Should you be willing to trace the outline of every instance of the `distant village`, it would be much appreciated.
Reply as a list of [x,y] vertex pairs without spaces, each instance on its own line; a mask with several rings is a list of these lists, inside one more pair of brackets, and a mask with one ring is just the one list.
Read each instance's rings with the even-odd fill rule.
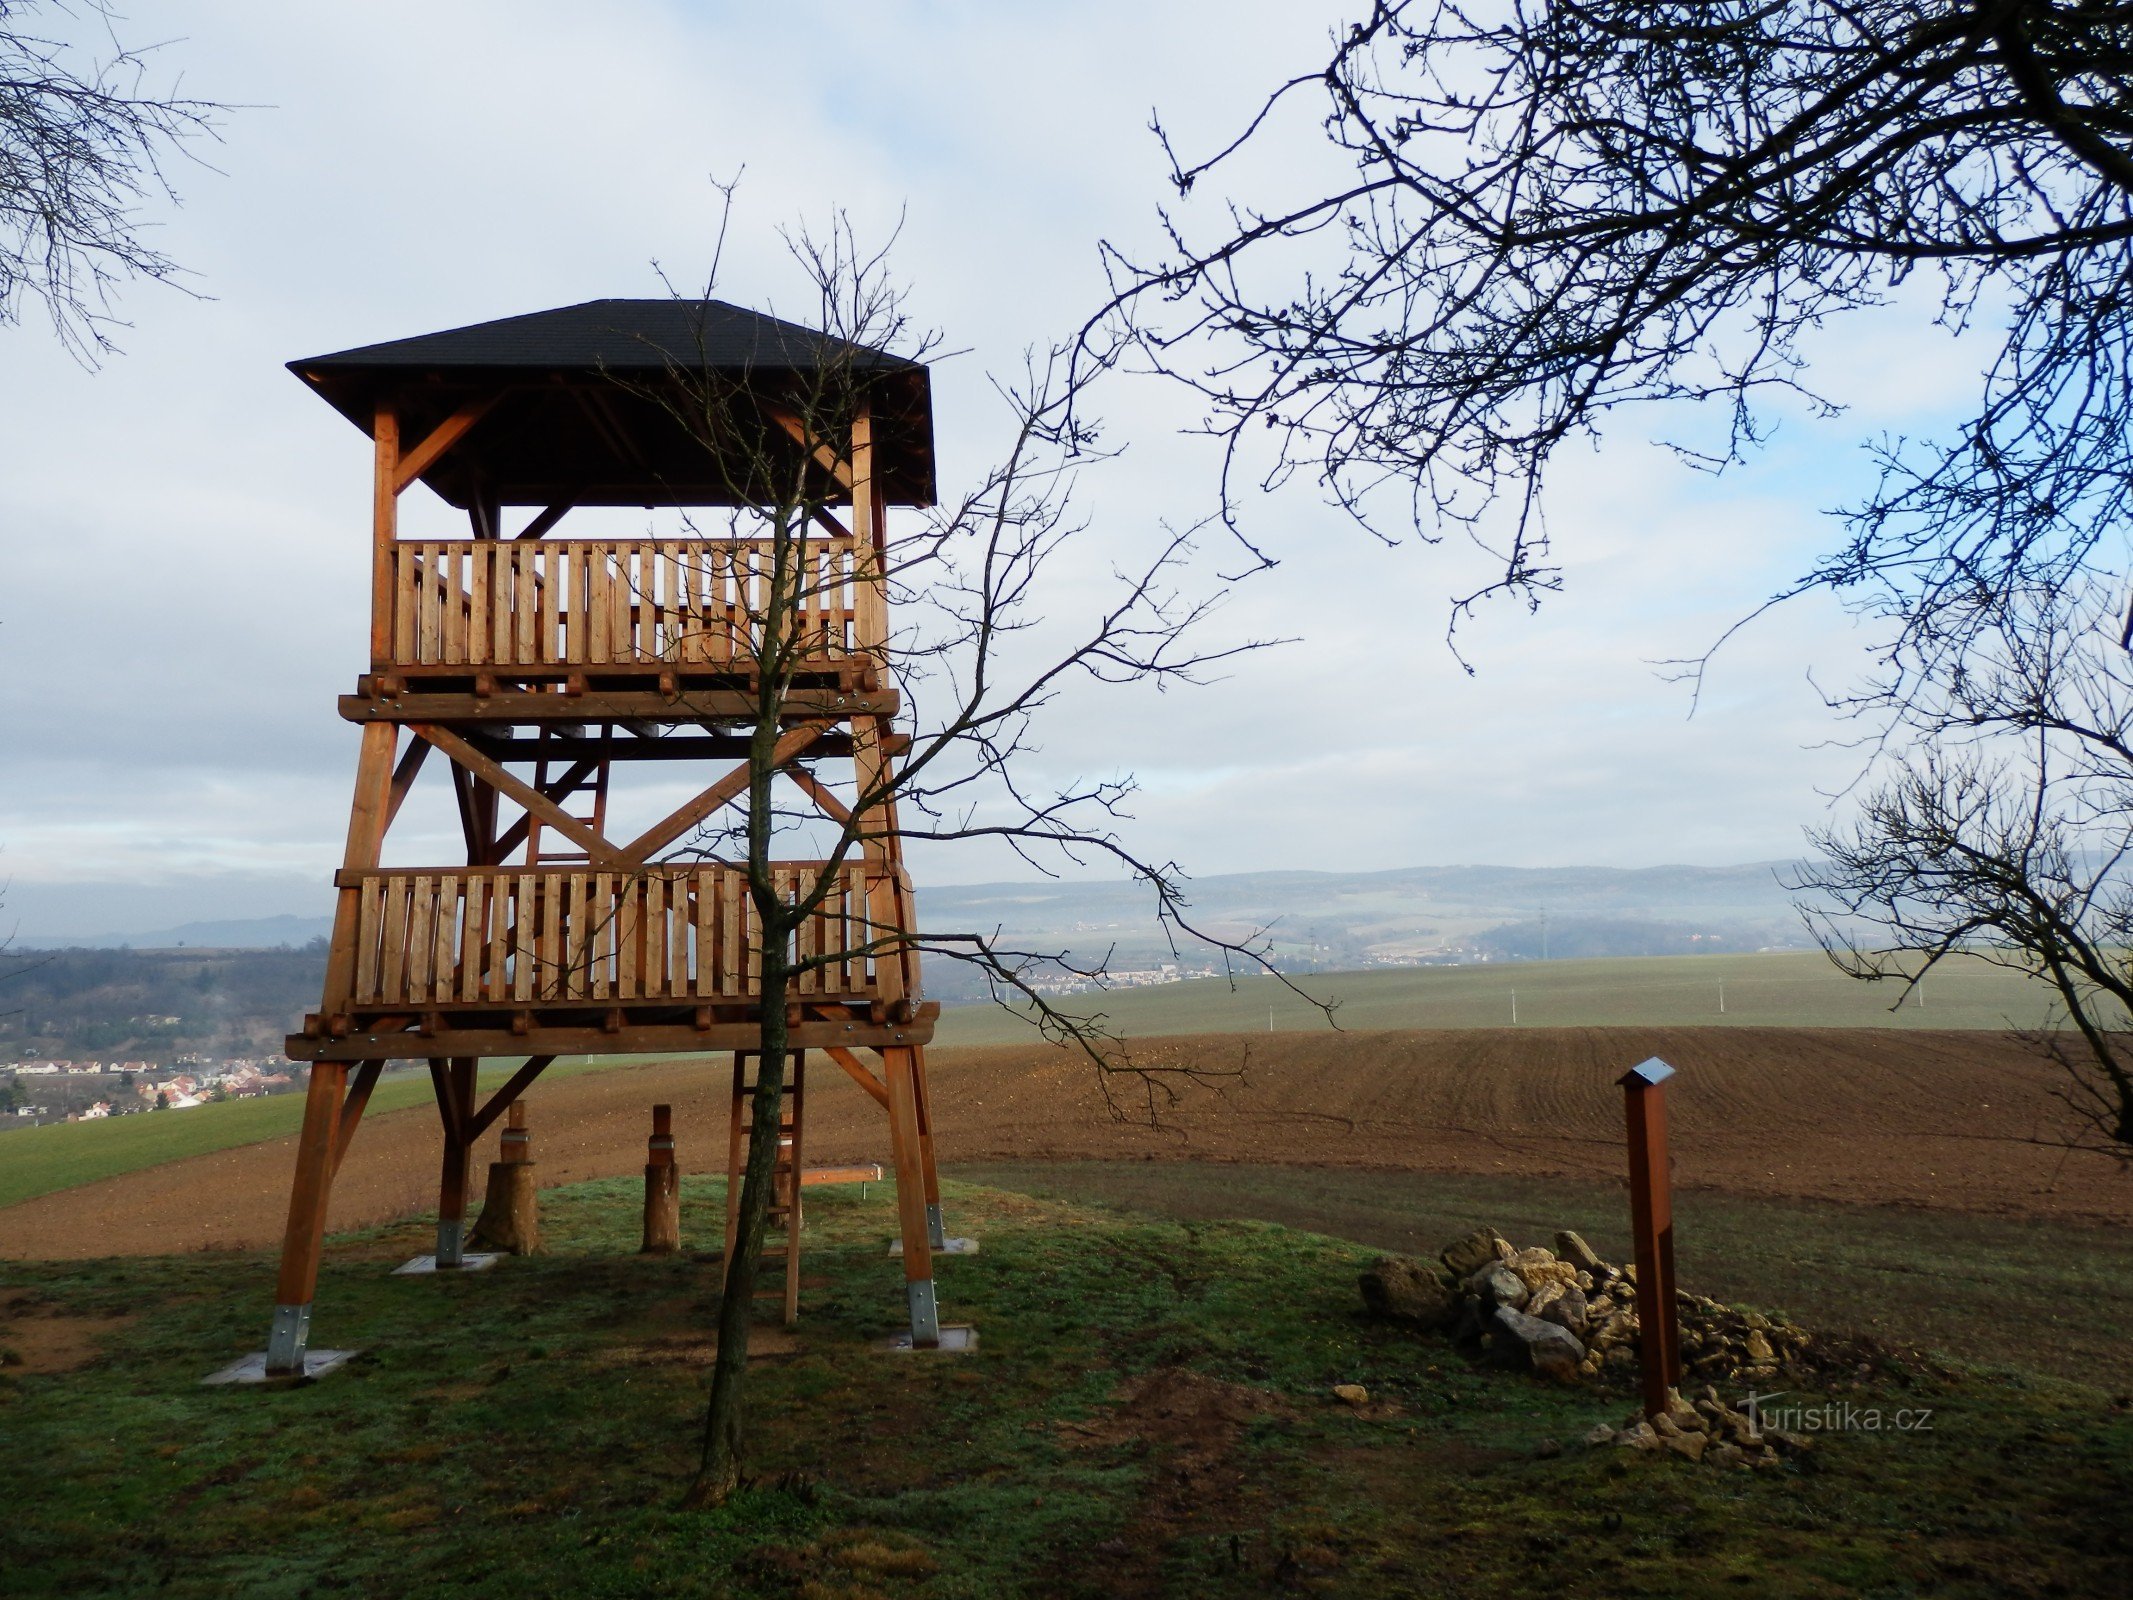
[[295,1082],[284,1061],[261,1058],[210,1059],[186,1056],[169,1065],[133,1060],[32,1060],[0,1065],[0,1128],[94,1120],[166,1110],[183,1110],[219,1101],[256,1098],[293,1089]]

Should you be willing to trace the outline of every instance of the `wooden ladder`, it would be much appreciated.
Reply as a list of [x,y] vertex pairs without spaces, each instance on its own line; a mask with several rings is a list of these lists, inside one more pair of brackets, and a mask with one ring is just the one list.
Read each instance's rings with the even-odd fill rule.
[[[782,1322],[789,1327],[797,1322],[799,1304],[804,1144],[805,1051],[788,1051],[788,1074],[781,1105],[778,1148],[764,1244],[755,1291],[759,1299],[782,1293]],[[725,1231],[725,1258],[730,1264],[736,1244],[743,1173],[753,1126],[754,1087],[747,1065],[760,1059],[754,1052],[735,1052],[730,1116]],[[784,1270],[782,1289],[763,1271],[781,1259]]]
[[[601,759],[590,774],[551,793],[551,768],[561,765],[568,774],[569,764],[545,754],[538,757],[533,786],[561,806],[573,796],[590,790],[591,814],[566,812],[604,836],[611,763]],[[589,865],[589,854],[565,837],[563,849],[550,848],[544,836],[551,831],[537,814],[528,818],[527,865]],[[544,747],[553,739],[583,731],[578,725],[540,725],[540,742]],[[600,731],[603,740],[612,736],[612,727],[602,724]]]

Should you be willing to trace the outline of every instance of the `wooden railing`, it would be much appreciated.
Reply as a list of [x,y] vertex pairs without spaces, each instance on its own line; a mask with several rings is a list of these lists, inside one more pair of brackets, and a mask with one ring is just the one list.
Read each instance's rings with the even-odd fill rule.
[[[362,1010],[671,1002],[684,1005],[748,999],[760,993],[759,921],[740,868],[692,863],[620,874],[581,868],[466,868],[343,872],[340,887],[357,891],[357,937],[351,1007]],[[799,932],[796,956],[835,958],[794,977],[792,997],[858,1000],[899,998],[915,956],[865,951],[885,918],[897,915],[899,873],[860,862],[837,867],[831,891]],[[791,863],[778,868],[779,892],[788,899],[810,888],[823,868],[817,863]]]
[[[405,667],[520,668],[667,664],[680,667],[745,662],[754,656],[771,583],[772,546],[769,540],[405,541],[392,545],[392,664]],[[796,587],[796,625],[805,654],[843,658],[877,645],[878,587],[855,574],[856,540],[813,536],[791,545],[803,568]]]

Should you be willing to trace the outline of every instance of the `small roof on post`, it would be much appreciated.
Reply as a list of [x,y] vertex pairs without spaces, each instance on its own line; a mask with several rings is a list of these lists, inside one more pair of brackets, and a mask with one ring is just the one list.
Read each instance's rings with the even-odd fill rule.
[[[863,394],[873,415],[877,473],[890,504],[931,505],[935,494],[929,373],[923,364],[719,301],[666,298],[600,300],[293,361],[289,369],[368,434],[382,401],[398,407],[403,441],[419,437],[468,405],[489,404],[480,421],[419,478],[451,505],[752,505],[776,498],[769,481],[801,458],[792,422],[810,417],[815,432],[842,433],[850,407]],[[827,500],[849,499],[846,492],[826,483]],[[847,444],[841,436],[824,440],[841,456]]]

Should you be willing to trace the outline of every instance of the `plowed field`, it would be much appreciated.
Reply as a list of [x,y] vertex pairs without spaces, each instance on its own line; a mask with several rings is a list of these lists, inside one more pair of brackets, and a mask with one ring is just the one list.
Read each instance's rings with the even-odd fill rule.
[[[1133,1158],[1608,1179],[1621,1171],[1621,1102],[1613,1081],[1627,1066],[1656,1053],[1675,1065],[1673,1116],[1677,1184],[1753,1196],[1837,1200],[2021,1216],[2133,1220],[2133,1179],[2103,1156],[2065,1151],[2068,1117],[2055,1095],[2062,1077],[2012,1037],[1992,1033],[1738,1028],[1507,1029],[1208,1036],[1143,1042],[1136,1050],[1155,1080],[1114,1079],[1119,1115],[1109,1110],[1087,1061],[1044,1046],[939,1050],[931,1069],[942,1162]],[[284,1138],[137,1172],[0,1210],[0,1256],[51,1259],[277,1243],[294,1145]],[[544,1183],[627,1173],[642,1167],[651,1104],[671,1102],[684,1169],[715,1172],[723,1165],[728,1068],[720,1058],[619,1067],[533,1087],[527,1101]],[[331,1226],[344,1229],[423,1212],[433,1203],[438,1145],[432,1112],[386,1114],[364,1124],[334,1190]],[[810,1063],[809,1164],[887,1158],[885,1123],[877,1106],[825,1059]],[[1175,1074],[1186,1066],[1225,1076],[1203,1087]],[[1145,1123],[1151,1098],[1161,1111],[1160,1126]]]

